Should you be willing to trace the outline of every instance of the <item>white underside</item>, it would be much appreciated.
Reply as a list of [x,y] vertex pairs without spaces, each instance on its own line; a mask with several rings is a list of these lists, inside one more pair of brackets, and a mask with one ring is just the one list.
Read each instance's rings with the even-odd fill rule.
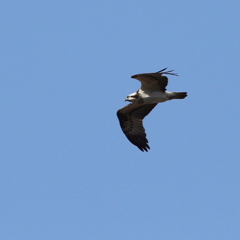
[[172,95],[174,94],[171,92],[165,91],[167,92],[162,92],[158,91],[154,92],[150,91],[152,92],[145,91],[144,93],[142,90],[139,90],[139,94],[140,94],[145,104],[146,103],[159,103],[164,102],[170,100]]

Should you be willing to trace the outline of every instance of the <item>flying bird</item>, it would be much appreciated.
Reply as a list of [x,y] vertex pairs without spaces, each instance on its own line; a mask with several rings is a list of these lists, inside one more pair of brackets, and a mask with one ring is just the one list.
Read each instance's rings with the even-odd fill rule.
[[149,73],[137,74],[130,77],[135,78],[141,82],[141,86],[138,91],[127,96],[125,100],[131,102],[130,104],[122,108],[117,111],[117,115],[121,127],[123,132],[131,143],[138,147],[141,151],[146,152],[150,149],[143,124],[143,120],[153,109],[157,104],[163,102],[174,99],[183,99],[187,96],[187,92],[174,92],[166,91],[166,87],[168,84],[168,79],[164,74],[179,76],[172,71],[174,70],[164,71],[168,68],[165,68],[155,73]]

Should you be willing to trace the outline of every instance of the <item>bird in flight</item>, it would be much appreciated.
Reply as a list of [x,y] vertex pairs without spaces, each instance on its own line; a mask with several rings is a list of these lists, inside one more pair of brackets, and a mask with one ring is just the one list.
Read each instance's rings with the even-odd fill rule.
[[123,132],[131,143],[138,147],[141,151],[146,152],[150,149],[143,124],[143,120],[153,109],[157,104],[163,102],[174,99],[183,99],[187,96],[187,92],[174,92],[166,91],[166,87],[168,84],[168,79],[164,74],[179,76],[172,71],[164,71],[168,68],[165,68],[155,73],[149,73],[137,74],[130,77],[135,78],[141,82],[141,86],[138,91],[127,96],[125,100],[131,102],[130,104],[122,108],[117,111],[117,115],[121,127]]

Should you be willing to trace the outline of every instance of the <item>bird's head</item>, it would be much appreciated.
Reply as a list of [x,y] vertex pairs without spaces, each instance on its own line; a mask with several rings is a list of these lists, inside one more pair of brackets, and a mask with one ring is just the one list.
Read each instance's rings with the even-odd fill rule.
[[137,92],[131,94],[126,97],[125,101],[134,102],[138,101],[139,96]]

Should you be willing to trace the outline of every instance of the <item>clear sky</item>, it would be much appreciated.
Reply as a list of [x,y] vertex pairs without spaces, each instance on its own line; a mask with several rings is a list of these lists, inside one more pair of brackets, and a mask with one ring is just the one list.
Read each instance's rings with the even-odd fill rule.
[[[0,139],[0,239],[5,240],[124,240],[240,240],[240,148],[239,144],[240,100],[240,0],[202,1],[139,1],[113,0],[93,1],[61,0],[49,1],[9,0],[0,2],[1,57],[0,72],[1,85],[0,90],[1,133]],[[188,97],[183,100],[175,100],[159,104],[144,121],[151,149],[148,153],[143,153],[126,139],[119,126],[115,111],[126,105],[125,99],[127,95],[136,91],[141,86],[138,81],[129,77],[133,74],[158,71],[166,67],[180,75],[169,77],[168,91],[188,91]]]

